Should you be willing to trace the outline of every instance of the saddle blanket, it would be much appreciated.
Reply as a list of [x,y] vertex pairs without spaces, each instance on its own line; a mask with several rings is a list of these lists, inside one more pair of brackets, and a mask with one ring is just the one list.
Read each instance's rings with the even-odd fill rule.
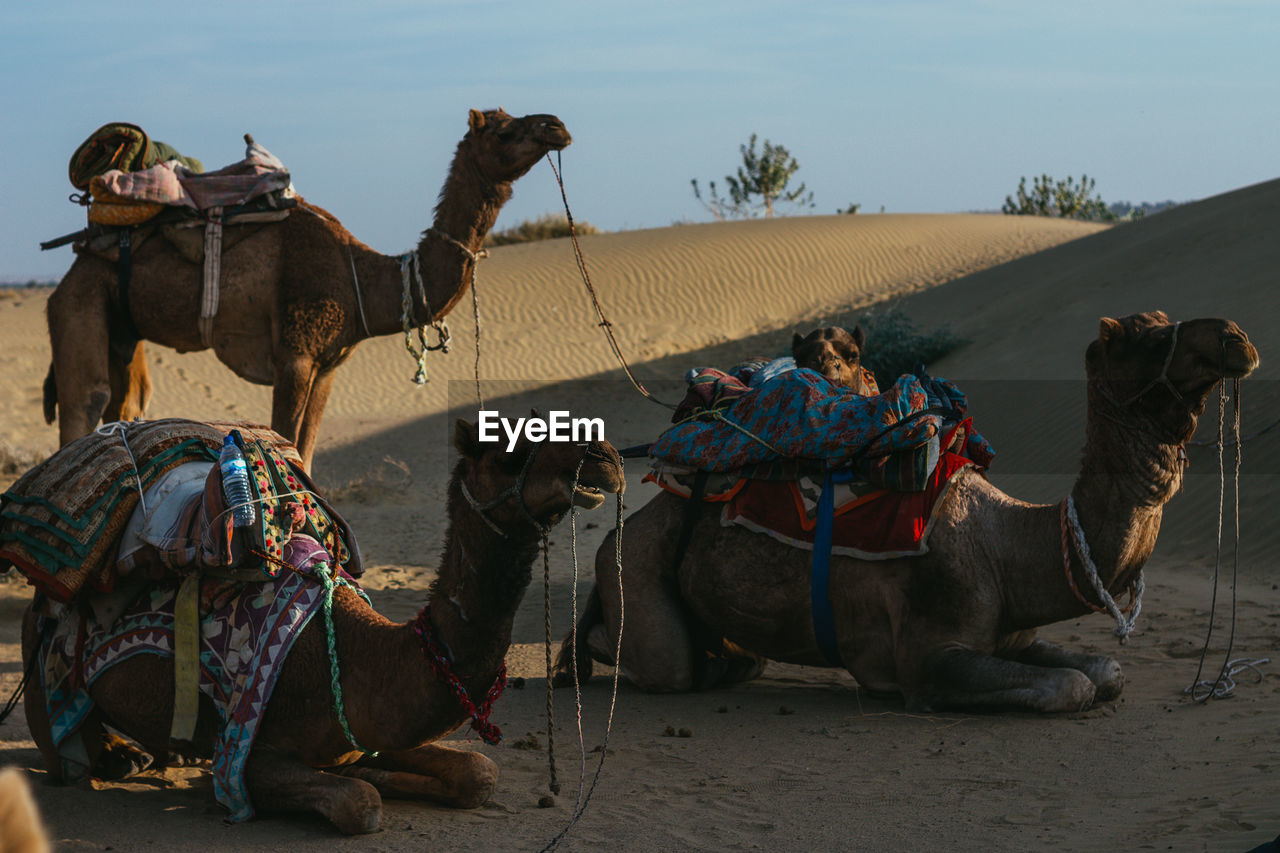
[[[215,743],[212,765],[215,796],[236,823],[254,815],[244,782],[244,770],[257,730],[290,647],[324,601],[324,586],[313,577],[319,565],[329,565],[330,555],[311,537],[295,533],[285,548],[285,561],[296,568],[264,582],[238,583],[206,579],[201,582],[200,691],[214,702],[222,722]],[[78,739],[70,739],[94,705],[88,690],[109,668],[138,654],[174,655],[174,608],[178,587],[176,582],[140,584],[140,593],[111,625],[100,625],[89,612],[57,605],[56,624],[40,647],[43,658],[42,675],[53,742],[58,746],[69,780],[88,773]]]
[[[955,474],[974,465],[973,461],[958,454],[947,452],[942,454],[923,490],[907,492],[858,488],[858,484],[837,485],[831,553],[868,560],[880,560],[921,555],[928,552],[928,538],[937,512]],[[816,513],[823,479],[803,478],[793,481],[747,480],[725,501],[720,520],[723,526],[738,525],[796,547],[812,551],[817,523]]]

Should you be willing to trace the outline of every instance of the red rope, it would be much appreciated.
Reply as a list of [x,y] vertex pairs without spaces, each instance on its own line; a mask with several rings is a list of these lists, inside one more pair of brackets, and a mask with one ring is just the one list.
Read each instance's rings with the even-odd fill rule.
[[500,728],[488,720],[494,705],[506,686],[507,668],[504,660],[492,685],[478,707],[471,699],[466,688],[452,669],[449,662],[434,639],[429,620],[429,607],[424,607],[413,623],[413,629],[420,639],[424,656],[431,665],[437,677],[449,686],[461,707],[471,720],[471,726],[487,744],[495,745],[501,741],[502,735]]

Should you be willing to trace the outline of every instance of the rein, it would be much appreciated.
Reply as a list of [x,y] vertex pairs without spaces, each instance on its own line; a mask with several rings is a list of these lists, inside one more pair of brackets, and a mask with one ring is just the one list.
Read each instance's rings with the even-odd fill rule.
[[[401,318],[406,350],[417,361],[417,369],[411,380],[417,385],[424,385],[428,380],[426,368],[426,352],[437,350],[448,353],[451,337],[446,322],[442,319],[436,319],[426,295],[422,277],[419,253],[416,249],[401,256],[400,261],[402,284],[402,313]],[[411,279],[416,282],[418,291],[426,308],[427,321],[421,324],[417,322],[411,291]],[[427,344],[426,331],[428,323],[437,332],[438,342],[434,347]],[[415,348],[410,331],[416,326],[420,345]]]
[[[583,254],[578,240],[561,173],[548,152],[547,159],[555,176],[562,198],[569,227],[569,233],[574,250],[576,263],[598,320],[598,326],[602,329],[614,355],[632,386],[646,398],[674,412],[677,407],[659,399],[642,384],[634,375],[622,352],[612,328],[612,324],[605,315],[597,294],[588,272]],[[557,151],[557,159],[561,155]]]
[[423,653],[438,678],[447,684],[461,708],[469,717],[471,726],[487,744],[496,745],[502,740],[501,729],[489,720],[495,703],[505,689],[507,678],[507,669],[505,661],[501,665],[493,683],[478,706],[473,701],[458,675],[453,671],[449,658],[436,642],[430,621],[430,604],[419,612],[412,626],[420,641]]

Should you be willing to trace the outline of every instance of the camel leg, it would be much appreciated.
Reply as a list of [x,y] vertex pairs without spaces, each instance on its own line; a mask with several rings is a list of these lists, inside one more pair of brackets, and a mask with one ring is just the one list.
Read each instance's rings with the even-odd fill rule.
[[497,786],[499,772],[497,764],[481,753],[456,749],[436,744],[427,744],[414,749],[383,752],[377,756],[362,758],[357,764],[334,769],[330,772],[365,780],[374,785],[383,796],[436,801],[456,808],[478,808],[490,799]]
[[1068,668],[1083,672],[1096,687],[1095,701],[1108,701],[1119,697],[1124,685],[1124,676],[1118,661],[1111,657],[1072,651],[1042,640],[1036,640],[1027,647],[1010,656],[1013,660],[1039,667]]
[[245,784],[257,812],[315,811],[328,819],[338,830],[347,835],[363,834],[378,831],[381,819],[381,799],[375,787],[362,779],[326,773],[284,756],[254,749],[245,766]]
[[312,458],[318,439],[320,425],[323,414],[336,374],[336,368],[331,367],[326,369],[318,368],[308,394],[305,409],[295,442],[303,462],[303,469],[310,473]]
[[79,258],[48,300],[46,312],[53,358],[53,374],[56,378],[60,444],[64,445],[92,431],[97,425],[111,398],[111,386],[108,367],[108,287],[101,274],[105,264],[94,259]]
[[111,398],[102,415],[103,422],[128,421],[144,417],[152,394],[152,387],[146,362],[143,341],[138,341],[134,347],[128,363],[114,348],[110,349],[108,360]]
[[[297,445],[315,374],[313,362],[309,359],[293,353],[277,353],[274,377],[271,428]],[[309,459],[303,456],[304,466],[309,471]]]
[[614,531],[607,536],[596,555],[596,585],[603,611],[602,623],[589,629],[587,644],[594,658],[614,665],[620,616],[625,601],[625,622],[622,626],[621,671],[634,685],[647,692],[686,692],[698,686],[696,677],[694,639],[677,593],[659,574],[664,554],[647,543],[625,538],[621,598],[615,556]]
[[1074,668],[1044,667],[998,658],[971,649],[957,648],[938,653],[928,668],[929,682],[924,691],[904,690],[909,710],[930,710],[943,707],[1010,706],[1045,712],[1066,712],[1084,710],[1095,700],[1095,685],[1085,674]]

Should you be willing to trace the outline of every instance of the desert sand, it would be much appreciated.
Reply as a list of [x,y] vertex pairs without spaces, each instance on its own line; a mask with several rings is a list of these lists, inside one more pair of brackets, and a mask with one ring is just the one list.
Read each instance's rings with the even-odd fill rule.
[[[773,664],[753,683],[693,695],[651,696],[621,685],[598,788],[560,849],[963,850],[1246,850],[1280,834],[1280,576],[1269,448],[1280,429],[1246,442],[1240,481],[1240,550],[1234,656],[1271,659],[1259,683],[1244,677],[1232,698],[1198,706],[1185,699],[1209,625],[1220,491],[1215,450],[1195,446],[1186,488],[1168,507],[1159,546],[1148,567],[1146,604],[1136,637],[1118,647],[1105,616],[1051,625],[1043,635],[1076,648],[1118,655],[1128,678],[1123,698],[1077,714],[906,714],[901,703],[868,697],[844,671]],[[1160,308],[1176,319],[1220,315],[1239,321],[1261,352],[1263,365],[1242,387],[1245,435],[1280,419],[1280,326],[1274,271],[1280,268],[1280,183],[1271,181],[1116,227],[999,215],[858,215],[694,225],[590,236],[581,243],[606,312],[635,371],[659,398],[679,398],[685,369],[784,351],[792,334],[893,302],[927,330],[946,321],[969,342],[929,368],[969,392],[971,415],[998,452],[991,479],[1017,498],[1050,502],[1067,493],[1083,443],[1083,354],[1102,317]],[[510,672],[530,680],[503,696],[494,715],[507,739],[493,748],[459,731],[452,740],[489,754],[503,769],[498,794],[471,813],[389,800],[378,835],[343,839],[318,817],[278,816],[227,826],[207,775],[196,768],[148,773],[126,783],[62,788],[42,784],[43,768],[19,710],[0,729],[0,762],[27,768],[57,849],[539,850],[563,830],[572,814],[580,770],[572,690],[556,692],[557,760],[565,788],[549,809],[538,806],[548,787],[545,742],[541,584],[534,581],[516,622]],[[408,382],[414,367],[396,336],[366,342],[340,370],[324,421],[313,473],[360,536],[373,604],[392,618],[409,619],[421,605],[439,553],[452,417],[475,413],[473,319],[466,299],[451,316],[456,351],[430,357],[431,382],[420,390]],[[621,448],[654,439],[669,417],[624,381],[595,322],[567,239],[495,249],[479,269],[481,390],[488,407],[520,414],[532,405],[605,418],[607,437]],[[40,394],[49,354],[43,318],[47,289],[0,290],[0,489],[56,447],[58,433],[41,418]],[[149,416],[269,418],[269,389],[241,382],[208,353],[185,354],[148,347],[155,392]],[[17,626],[29,589],[13,578],[0,585],[0,697],[8,698],[21,676]],[[582,693],[588,783],[600,760],[612,683],[599,674]],[[567,523],[553,534],[555,640],[572,622],[570,537]],[[578,518],[579,592],[586,594],[596,545],[613,520],[608,506]],[[1223,660],[1231,600],[1231,510],[1229,502],[1217,625],[1206,668]],[[628,463],[627,507],[636,509],[654,493],[638,460]],[[1199,435],[1212,438],[1218,423],[1213,399]]]

